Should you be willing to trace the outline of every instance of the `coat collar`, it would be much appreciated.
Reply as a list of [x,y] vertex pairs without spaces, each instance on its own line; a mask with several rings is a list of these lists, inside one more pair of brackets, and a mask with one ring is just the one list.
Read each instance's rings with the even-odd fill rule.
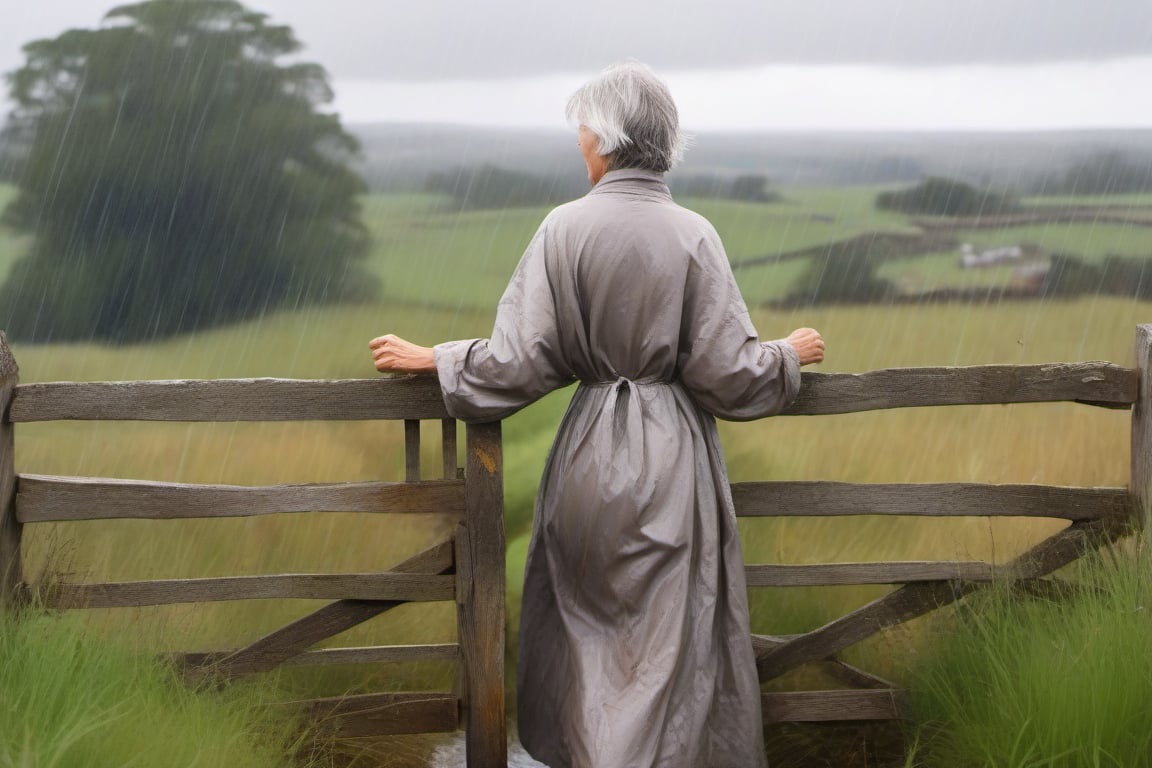
[[616,192],[651,192],[671,197],[669,190],[665,182],[663,173],[633,168],[612,170],[604,174],[599,181],[592,189],[589,194],[593,194],[607,191]]

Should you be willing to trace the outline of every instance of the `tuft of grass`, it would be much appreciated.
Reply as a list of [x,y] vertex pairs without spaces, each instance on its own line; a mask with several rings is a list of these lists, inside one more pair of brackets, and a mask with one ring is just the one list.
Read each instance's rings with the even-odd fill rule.
[[63,617],[32,612],[0,619],[0,765],[36,768],[164,766],[187,768],[280,768],[286,764],[319,766],[313,758],[300,758],[296,753],[302,745],[299,726],[285,711],[267,707],[273,696],[267,684],[257,687],[247,683],[220,690],[193,691],[184,686],[173,669],[143,654],[122,638],[95,637],[76,614]]
[[913,703],[916,714],[916,765],[955,768],[1141,768],[1152,765],[1152,574],[1148,555],[1130,552],[1090,559],[1073,568],[1076,591],[1056,602],[1020,598],[1007,587],[990,590],[962,604],[947,621],[936,623],[932,651],[911,669]]

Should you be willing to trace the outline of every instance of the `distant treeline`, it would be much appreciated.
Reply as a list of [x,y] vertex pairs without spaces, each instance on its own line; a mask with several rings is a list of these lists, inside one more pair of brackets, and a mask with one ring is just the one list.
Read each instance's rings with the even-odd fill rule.
[[[559,175],[543,176],[489,164],[461,167],[448,172],[432,173],[427,178],[423,190],[444,196],[447,207],[458,210],[474,210],[529,206],[555,205],[575,199],[587,193],[590,184],[583,175]],[[768,188],[768,178],[761,174],[743,174],[732,176],[714,174],[672,175],[667,179],[673,195],[747,201],[765,203],[778,201],[780,196]]]
[[920,215],[957,216],[991,215],[1011,212],[1019,209],[1016,200],[1008,195],[994,192],[951,179],[931,177],[908,189],[884,192],[877,195],[876,208]]
[[1050,257],[1049,268],[1041,287],[1041,293],[1046,296],[1062,296],[1069,297],[1087,294],[1109,294],[1144,300],[1152,299],[1152,256],[1142,257],[1107,255],[1100,263],[1088,263],[1077,254],[1057,253]]
[[1028,191],[1034,194],[1059,195],[1102,195],[1152,192],[1152,155],[1147,154],[1125,153],[1117,151],[1102,151],[1087,156],[1075,162],[1065,171],[1044,176]]

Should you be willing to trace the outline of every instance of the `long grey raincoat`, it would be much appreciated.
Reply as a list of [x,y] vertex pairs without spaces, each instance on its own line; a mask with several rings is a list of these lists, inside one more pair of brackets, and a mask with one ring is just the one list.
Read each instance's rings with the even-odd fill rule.
[[800,384],[799,359],[788,342],[759,342],[719,239],[710,222],[674,203],[660,173],[620,169],[607,173],[585,197],[555,209],[539,227],[500,302],[492,338],[444,343],[434,348],[439,378],[450,414],[467,421],[496,420],[575,380],[580,382],[554,444],[540,486],[524,585],[519,651],[519,734],[529,753],[553,768],[754,768],[764,765],[759,690],[749,630],[745,575],[727,477],[714,417],[744,420],[775,414],[794,397]]

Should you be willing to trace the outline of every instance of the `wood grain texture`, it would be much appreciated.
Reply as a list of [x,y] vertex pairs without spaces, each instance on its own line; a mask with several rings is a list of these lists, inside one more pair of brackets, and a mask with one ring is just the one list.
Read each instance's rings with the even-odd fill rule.
[[1126,488],[1092,488],[1051,486],[1028,484],[929,483],[923,484],[860,484],[818,481],[796,482],[744,482],[731,485],[737,516],[835,516],[858,515],[963,516],[1010,516],[1060,518],[1072,520],[1088,520],[1106,518],[1127,518],[1132,514],[1131,497]]
[[472,576],[456,590],[465,597],[458,599],[458,629],[464,679],[467,691],[464,718],[466,733],[466,755],[469,768],[507,768],[506,726],[504,704],[505,596],[505,537],[503,519],[503,491],[501,425],[497,423],[467,425],[466,433],[466,534],[458,545],[458,560],[467,562],[457,571]]
[[857,374],[803,372],[801,389],[795,401],[781,413],[787,415],[818,415],[921,406],[1066,401],[1078,401],[1090,404],[1124,407],[1136,401],[1137,375],[1135,371],[1108,362],[1087,362],[1014,366],[1004,365],[886,369]]
[[823,671],[839,683],[848,686],[859,689],[894,689],[899,688],[896,684],[886,679],[868,672],[838,659],[833,658],[815,662]]
[[447,480],[455,480],[457,476],[458,461],[457,454],[457,424],[455,419],[448,418],[441,421],[442,477]]
[[421,471],[420,451],[421,447],[420,420],[406,419],[404,423],[405,445],[405,480],[409,483],[414,483],[420,481]]
[[[761,680],[771,680],[804,663],[830,658],[844,649],[888,627],[902,623],[960,599],[984,585],[978,582],[937,581],[908,584],[819,628],[758,654],[757,667]],[[1099,546],[1120,536],[1125,528],[1114,522],[1094,521],[1074,523],[1063,531],[1037,545],[1003,567],[1005,574],[1017,574],[1022,578],[1033,578],[1047,574],[1073,561],[1092,548]]]
[[17,588],[22,582],[21,555],[22,526],[17,518],[16,494],[17,490],[17,477],[14,464],[15,443],[13,426],[9,418],[10,408],[18,382],[18,367],[9,347],[4,333],[0,330],[0,611],[18,603],[23,592]]
[[57,420],[123,420],[200,422],[322,420],[435,419],[447,417],[439,384],[435,376],[409,376],[392,378],[340,380],[240,379],[106,382],[57,382],[17,386],[11,414],[14,422]]
[[1139,325],[1136,330],[1135,357],[1139,381],[1138,396],[1135,403],[1131,425],[1130,489],[1133,497],[1136,524],[1146,533],[1151,530],[1152,520],[1152,325]]
[[[271,670],[317,643],[403,604],[403,601],[357,600],[340,600],[319,609],[265,636],[225,658],[216,665],[215,673],[231,677]],[[452,571],[454,563],[454,542],[449,539],[440,542],[393,566],[390,570],[394,573],[414,573],[443,574]]]
[[451,693],[429,692],[405,692],[401,693],[376,693],[294,702],[287,705],[303,709],[307,718],[313,721],[323,733],[341,738],[353,738],[416,733],[450,732],[457,729],[459,721],[459,702]]
[[764,724],[786,722],[813,722],[903,719],[906,712],[906,696],[903,691],[896,689],[874,689],[870,690],[839,690],[761,693]]
[[[286,667],[318,666],[348,664],[395,663],[420,661],[459,660],[459,648],[456,643],[440,644],[328,648],[303,652],[281,662],[279,666]],[[166,657],[183,669],[189,669],[213,666],[234,655],[237,651],[207,651],[203,652],[186,652],[170,654]]]
[[745,567],[748,587],[783,587],[882,584],[949,580],[988,581],[996,577],[996,569],[988,563],[973,561],[914,561],[898,562],[811,564],[779,564],[749,565]]
[[159,519],[241,517],[272,514],[323,511],[388,513],[441,513],[462,517],[464,512],[464,483],[460,481],[431,481],[415,483],[379,482],[261,486],[200,485],[117,479],[20,475],[16,505],[17,517],[22,523],[103,519]]
[[[834,680],[842,684],[856,688],[871,689],[875,688],[892,689],[898,687],[892,682],[842,661],[834,656],[813,662]],[[795,635],[769,636],[752,634],[752,640],[754,653],[758,662],[772,650],[799,636]],[[763,683],[768,678],[760,677],[759,682]]]
[[356,574],[293,574],[81,584],[56,584],[42,593],[47,608],[104,608],[259,599],[342,599],[416,601],[453,600],[455,585],[451,576],[386,573],[360,573]]

